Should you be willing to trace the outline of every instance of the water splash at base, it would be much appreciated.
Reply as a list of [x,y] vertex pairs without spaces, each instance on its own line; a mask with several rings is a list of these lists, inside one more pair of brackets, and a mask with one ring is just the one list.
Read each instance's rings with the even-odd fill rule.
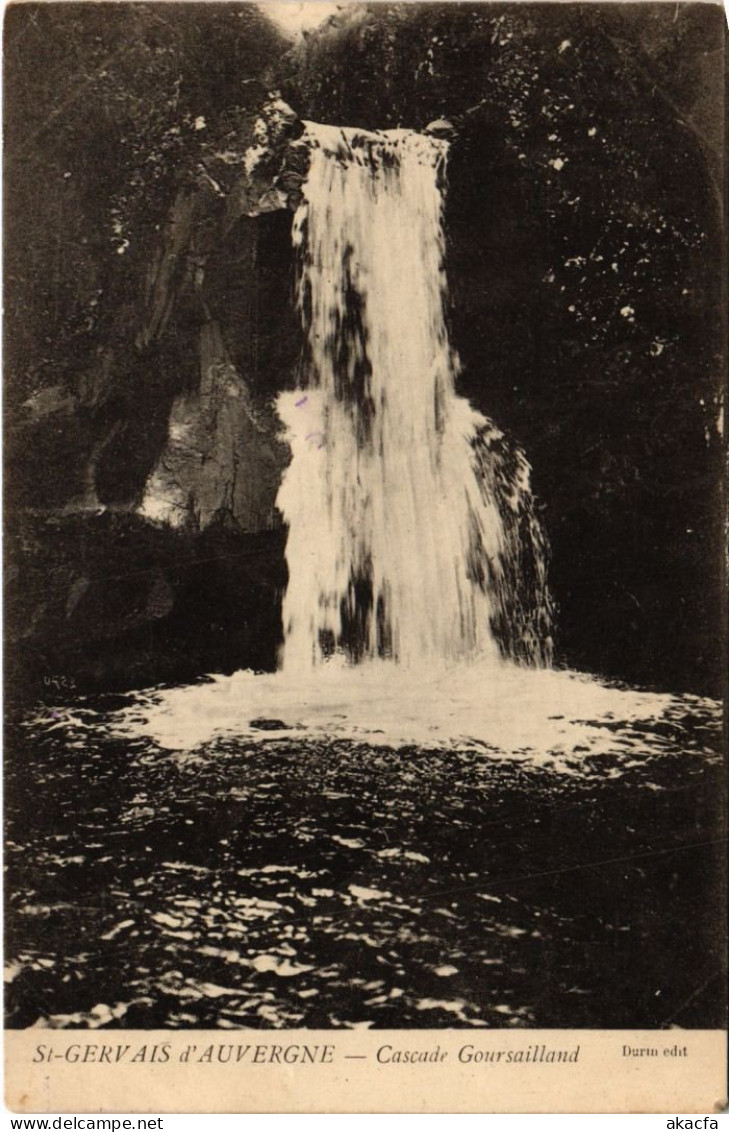
[[[266,675],[243,671],[228,677],[214,676],[205,684],[136,694],[130,707],[116,716],[112,725],[115,734],[149,739],[166,750],[190,751],[222,738],[236,737],[243,743],[263,744],[272,740],[291,739],[300,744],[342,741],[363,743],[372,748],[414,746],[425,749],[480,750],[485,758],[516,760],[570,774],[593,774],[601,756],[610,756],[609,773],[665,752],[708,753],[698,738],[702,726],[714,732],[722,716],[716,702],[691,695],[678,696],[611,687],[592,677],[566,671],[526,669],[506,662],[495,667],[487,660],[479,664],[403,671],[383,661],[357,667],[335,662],[297,678],[286,673]],[[695,734],[689,743],[681,734],[685,723]]]

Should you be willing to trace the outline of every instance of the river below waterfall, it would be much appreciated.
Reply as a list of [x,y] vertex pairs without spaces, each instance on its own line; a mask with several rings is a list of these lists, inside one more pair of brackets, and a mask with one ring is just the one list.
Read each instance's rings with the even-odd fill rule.
[[[554,750],[503,749],[480,738],[407,742],[385,732],[325,734],[273,714],[250,721],[248,733],[216,725],[184,747],[149,722],[181,688],[83,698],[39,705],[12,723],[7,746],[7,1009],[9,1026],[282,1028],[289,1027],[708,1027],[720,1025],[721,947],[716,916],[721,861],[717,830],[721,775],[718,706],[696,697],[671,697],[648,712],[606,713]],[[186,691],[189,696],[209,695],[213,681]]]

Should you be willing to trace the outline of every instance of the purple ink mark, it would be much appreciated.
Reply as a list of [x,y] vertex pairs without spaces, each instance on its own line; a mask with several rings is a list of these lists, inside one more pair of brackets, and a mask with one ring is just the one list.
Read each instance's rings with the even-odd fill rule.
[[300,407],[307,403],[309,397],[305,396],[295,402],[295,407]]

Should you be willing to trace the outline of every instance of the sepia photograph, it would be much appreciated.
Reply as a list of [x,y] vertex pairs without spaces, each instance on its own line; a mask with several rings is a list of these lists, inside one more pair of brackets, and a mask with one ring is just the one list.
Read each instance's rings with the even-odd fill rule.
[[[32,1061],[45,1071],[53,1056],[97,1058],[133,1030],[145,1059],[170,1060],[144,1033],[211,1033],[210,1061],[324,1061],[338,1034],[373,1031],[358,1064],[436,1063],[441,1036],[458,1062],[577,1063],[586,1031],[649,1031],[677,1063],[690,1032],[726,1030],[726,788],[722,718],[727,638],[723,539],[726,298],[724,8],[711,2],[217,2],[29,0],[4,9],[5,1032],[32,1031]],[[648,1057],[645,1040],[615,1043],[627,1065]]]

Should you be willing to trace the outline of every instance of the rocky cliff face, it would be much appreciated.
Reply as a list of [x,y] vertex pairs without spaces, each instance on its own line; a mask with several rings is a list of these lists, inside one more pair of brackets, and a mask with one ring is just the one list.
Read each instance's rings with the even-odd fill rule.
[[[184,653],[182,624],[196,625],[199,665],[269,664],[275,652],[277,596],[284,581],[275,493],[288,457],[272,407],[273,395],[293,381],[301,342],[291,299],[290,206],[295,204],[295,170],[268,212],[260,201],[278,167],[246,179],[246,155],[272,142],[255,134],[261,105],[274,85],[303,118],[370,128],[423,127],[439,117],[454,123],[447,219],[452,335],[464,363],[463,392],[525,445],[553,547],[552,573],[564,659],[611,675],[677,687],[716,687],[720,441],[717,425],[721,374],[719,128],[723,14],[712,6],[355,4],[290,48],[253,5],[92,6],[18,5],[6,20],[7,217],[9,494],[23,638],[42,668],[65,663],[69,642],[106,634],[110,650],[126,640],[137,680],[153,677],[166,657]],[[267,607],[265,626],[242,612],[228,652],[213,643],[239,595]],[[213,556],[256,567],[204,575],[212,540],[223,540]],[[154,623],[156,637],[145,669],[138,633]],[[133,596],[109,578],[135,573],[146,580]],[[23,589],[28,575],[53,579],[40,598]],[[83,614],[93,592],[99,617]]]
[[276,336],[256,316],[272,268],[257,269],[258,232],[230,237],[226,201],[238,177],[266,89],[261,76],[286,44],[255,5],[171,6],[164,11],[136,3],[100,10],[72,3],[61,5],[29,5],[11,12],[6,23],[7,245],[8,308],[6,354],[11,434],[20,448],[42,446],[46,459],[25,461],[10,481],[13,499],[19,506],[70,511],[101,506],[135,509],[168,438],[172,404],[207,378],[206,345],[217,322],[237,365],[243,360],[246,381],[257,380],[268,362],[267,342]]
[[226,207],[267,89],[262,75],[288,45],[255,5],[116,5],[30,4],[9,11],[5,24],[6,236],[6,314],[5,339],[10,677],[28,675],[30,695],[49,674],[65,674],[83,684],[136,684],[245,663],[269,668],[276,658],[278,596],[284,582],[280,535],[274,531],[272,461],[282,462],[267,401],[273,377],[286,368],[289,262],[269,251],[289,242],[276,217],[230,228]]

